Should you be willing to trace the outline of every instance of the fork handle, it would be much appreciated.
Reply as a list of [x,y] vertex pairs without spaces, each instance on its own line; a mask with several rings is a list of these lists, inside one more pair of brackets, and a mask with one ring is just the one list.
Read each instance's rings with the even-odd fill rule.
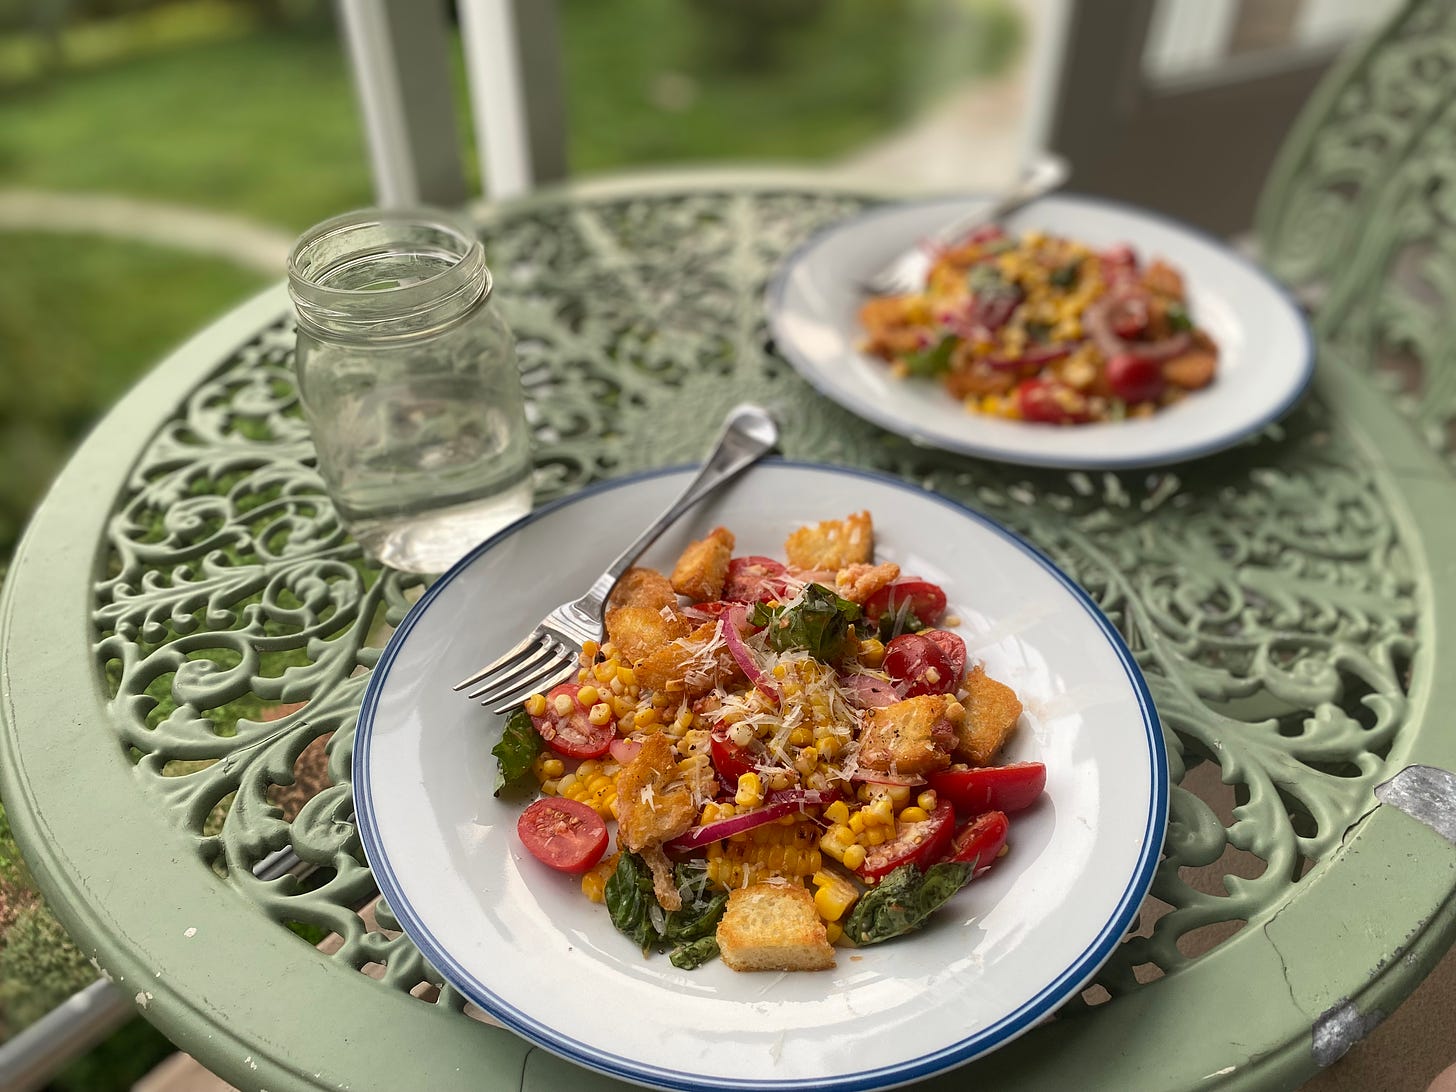
[[688,509],[727,482],[774,447],[778,438],[777,425],[767,411],[757,405],[741,404],[730,411],[715,445],[693,480],[671,505],[628,546],[573,606],[597,621],[601,620],[606,600],[622,575],[654,541]]
[[952,244],[972,229],[1001,220],[1037,198],[1061,186],[1069,175],[1069,166],[1066,160],[1052,152],[1044,152],[1030,163],[1014,187],[989,206],[976,211],[949,224],[935,232],[931,238],[938,244]]

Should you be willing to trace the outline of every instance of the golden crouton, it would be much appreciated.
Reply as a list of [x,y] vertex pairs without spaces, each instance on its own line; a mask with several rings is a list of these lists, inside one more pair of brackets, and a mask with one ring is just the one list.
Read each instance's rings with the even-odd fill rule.
[[893,703],[869,712],[861,732],[858,760],[862,767],[883,772],[912,775],[920,775],[947,767],[951,761],[951,749],[955,747],[964,708],[948,695],[923,695]]
[[719,642],[711,648],[718,622],[706,622],[688,635],[662,645],[634,664],[637,682],[649,690],[666,692],[674,697],[698,698],[720,686],[726,686],[743,675],[725,644]]
[[691,543],[678,559],[670,578],[671,587],[678,593],[688,597],[695,603],[717,600],[721,598],[730,558],[735,541],[734,535],[724,527],[718,526],[704,539]]
[[735,971],[788,971],[829,969],[835,965],[834,950],[828,941],[825,926],[815,909],[814,900],[805,887],[771,882],[760,882],[732,890],[716,933],[723,963]]
[[978,665],[965,677],[964,688],[967,693],[964,718],[958,726],[954,754],[957,759],[979,766],[988,764],[1003,745],[1015,726],[1022,711],[1022,704],[1012,689],[986,675],[982,666]]
[[688,622],[669,608],[655,609],[643,606],[624,606],[607,609],[605,616],[606,634],[618,653],[634,665],[649,655],[688,632]]
[[834,589],[839,596],[853,603],[862,604],[872,595],[898,578],[900,573],[899,566],[893,563],[874,564],[856,563],[841,569],[835,576]]
[[680,909],[682,905],[681,893],[677,885],[673,865],[660,845],[649,845],[642,850],[641,855],[652,875],[656,900],[663,909],[671,911]]
[[634,760],[622,769],[617,780],[618,841],[628,849],[639,852],[649,846],[661,844],[688,830],[696,821],[698,810],[691,793],[683,782],[678,770],[671,740],[659,734],[647,737]]
[[678,599],[668,579],[656,570],[639,567],[628,568],[610,594],[608,605],[613,608],[630,606],[660,611],[665,607],[677,609]]
[[790,534],[784,546],[790,566],[803,569],[828,569],[836,571],[857,563],[871,562],[873,550],[873,528],[870,512],[864,511],[839,520],[822,521],[815,526],[801,528]]

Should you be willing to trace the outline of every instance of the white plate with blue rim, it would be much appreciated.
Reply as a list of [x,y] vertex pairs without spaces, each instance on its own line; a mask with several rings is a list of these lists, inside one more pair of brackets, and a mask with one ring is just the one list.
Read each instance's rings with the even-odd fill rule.
[[684,972],[615,931],[604,907],[583,897],[578,878],[552,872],[525,851],[515,832],[523,801],[493,797],[495,745],[504,722],[450,689],[454,683],[504,651],[555,604],[580,592],[685,485],[691,471],[662,471],[609,482],[547,507],[491,538],[437,581],[404,620],[372,674],[356,731],[353,773],[357,815],[366,853],[384,897],[425,957],[464,995],[517,1033],[564,1058],[620,1079],[667,1089],[844,1090],[884,1088],[928,1076],[985,1054],[1028,1030],[1084,987],[1130,927],[1156,867],[1167,819],[1168,769],[1162,734],[1147,688],[1126,645],[1085,593],[1032,547],[982,515],[895,479],[833,467],[768,460],[691,512],[641,562],[667,569],[685,544],[720,523],[736,532],[738,554],[782,555],[783,539],[798,526],[868,508],[875,522],[876,556],[944,586],[971,658],[1017,691],[1026,709],[1002,759],[1046,764],[1047,792],[1037,805],[1012,817],[1008,854],[936,912],[919,932],[864,949],[840,948],[833,970],[787,974],[734,972],[718,961]]
[[1215,382],[1149,417],[1067,426],[1023,422],[970,412],[935,379],[894,378],[885,362],[864,352],[858,310],[866,298],[858,285],[919,239],[987,203],[985,198],[945,198],[879,206],[823,230],[789,256],[769,284],[765,301],[776,348],[818,391],[855,414],[922,445],[1015,464],[1074,469],[1117,469],[1172,464],[1221,451],[1261,431],[1293,407],[1313,376],[1314,348],[1306,320],[1288,293],[1264,271],[1210,235],[1150,211],[1087,196],[1057,195],[1040,199],[1005,219],[1011,234],[1034,230],[1069,237],[1097,249],[1128,243],[1144,261],[1161,257],[1183,273],[1192,319],[1211,334],[1220,352]]

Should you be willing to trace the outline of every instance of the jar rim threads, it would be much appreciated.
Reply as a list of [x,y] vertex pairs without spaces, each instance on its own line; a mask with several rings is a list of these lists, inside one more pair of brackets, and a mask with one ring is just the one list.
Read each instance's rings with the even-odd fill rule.
[[463,220],[440,209],[416,208],[354,210],[318,224],[298,240],[288,256],[288,282],[300,324],[328,338],[388,340],[429,336],[462,320],[489,297],[493,285],[480,240]]

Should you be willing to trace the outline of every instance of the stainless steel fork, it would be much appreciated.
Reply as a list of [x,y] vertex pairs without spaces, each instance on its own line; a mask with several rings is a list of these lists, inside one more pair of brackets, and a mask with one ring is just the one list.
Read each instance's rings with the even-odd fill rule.
[[730,411],[714,447],[693,480],[676,500],[597,578],[584,596],[557,606],[515,647],[453,687],[457,691],[475,687],[468,695],[502,714],[531,694],[544,691],[566,680],[576,671],[584,642],[602,640],[605,602],[621,576],[654,541],[687,510],[773,448],[779,436],[774,419],[761,407],[744,403]]
[[1030,163],[1013,188],[992,203],[946,225],[922,242],[902,253],[860,284],[862,291],[871,295],[905,295],[923,288],[931,262],[925,243],[941,246],[953,244],[976,228],[1001,220],[1030,202],[1061,186],[1070,173],[1066,160],[1052,153],[1043,153]]

